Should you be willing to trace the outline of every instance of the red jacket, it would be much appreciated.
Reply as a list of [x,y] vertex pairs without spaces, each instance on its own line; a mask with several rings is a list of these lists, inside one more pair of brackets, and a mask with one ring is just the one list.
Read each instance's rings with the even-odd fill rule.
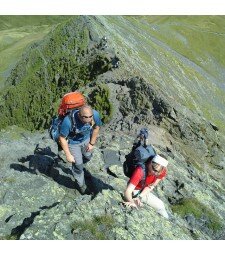
[[137,166],[133,173],[132,177],[130,178],[129,183],[131,183],[137,187],[134,189],[140,190],[144,188],[145,187],[149,186],[149,185],[154,183],[157,179],[163,179],[167,174],[167,170],[168,169],[164,168],[159,176],[157,176],[153,174],[147,175],[146,179],[145,180],[143,179],[144,175],[144,172],[141,166]]

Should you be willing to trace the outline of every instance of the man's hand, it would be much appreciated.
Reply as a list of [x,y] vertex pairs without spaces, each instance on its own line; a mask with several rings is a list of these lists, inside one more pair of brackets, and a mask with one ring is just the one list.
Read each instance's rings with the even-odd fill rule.
[[70,154],[68,155],[66,155],[66,157],[67,161],[71,163],[75,163],[75,161],[74,157]]
[[92,151],[94,146],[89,143],[86,148],[87,153],[88,152]]

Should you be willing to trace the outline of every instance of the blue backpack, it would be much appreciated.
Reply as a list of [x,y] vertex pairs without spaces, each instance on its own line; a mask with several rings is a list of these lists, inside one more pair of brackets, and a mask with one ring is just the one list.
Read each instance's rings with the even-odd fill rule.
[[148,137],[148,133],[147,129],[142,128],[137,138],[138,138],[138,142],[135,142],[132,149],[130,153],[125,156],[126,160],[123,164],[123,169],[124,173],[127,177],[131,178],[133,172],[137,166],[141,166],[144,172],[144,180],[146,177],[146,173],[145,164],[148,159],[153,158],[156,154],[156,152],[152,145],[146,145],[146,141]]
[[74,137],[76,134],[76,125],[75,116],[74,118],[75,113],[74,111],[70,111],[64,116],[56,116],[52,118],[51,124],[48,130],[50,137],[50,138],[56,142],[58,142],[60,132],[60,128],[63,121],[66,116],[69,116],[70,120],[72,124],[72,126],[69,135],[70,137]]

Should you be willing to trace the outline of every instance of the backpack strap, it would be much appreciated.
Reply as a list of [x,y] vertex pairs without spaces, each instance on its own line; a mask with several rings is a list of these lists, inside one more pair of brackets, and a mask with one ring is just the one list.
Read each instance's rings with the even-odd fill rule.
[[145,136],[143,139],[143,147],[146,148],[147,146],[147,138]]
[[68,115],[69,118],[71,123],[71,128],[70,132],[68,136],[73,136],[73,137],[75,136],[77,132],[76,131],[76,126],[77,128],[75,117],[75,113],[79,111],[77,110],[73,111],[70,111]]
[[144,186],[146,182],[147,174],[147,170],[145,166],[145,163],[140,164],[139,165],[142,169],[143,173],[143,177],[141,181],[142,181],[142,187],[141,192],[144,188]]
[[145,184],[147,176],[147,170],[145,165],[144,163],[143,169],[144,177],[143,175],[144,184]]

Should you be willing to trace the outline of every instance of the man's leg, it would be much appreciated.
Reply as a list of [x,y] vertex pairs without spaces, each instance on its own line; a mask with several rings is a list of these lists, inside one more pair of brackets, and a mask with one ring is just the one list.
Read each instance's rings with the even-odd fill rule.
[[81,149],[83,157],[83,162],[84,164],[91,160],[93,151],[88,151],[87,153],[86,149],[88,144],[90,140],[89,139],[85,141],[82,143]]
[[161,200],[151,192],[150,192],[144,197],[143,197],[142,201],[147,204],[154,208],[158,213],[168,219],[169,217],[167,212],[166,211],[163,201]]
[[79,144],[71,144],[73,145],[69,145],[69,147],[70,151],[73,156],[75,160],[75,163],[72,164],[72,171],[73,175],[77,182],[80,188],[81,187],[85,185],[84,175],[83,166],[83,160],[82,156],[81,145]]

